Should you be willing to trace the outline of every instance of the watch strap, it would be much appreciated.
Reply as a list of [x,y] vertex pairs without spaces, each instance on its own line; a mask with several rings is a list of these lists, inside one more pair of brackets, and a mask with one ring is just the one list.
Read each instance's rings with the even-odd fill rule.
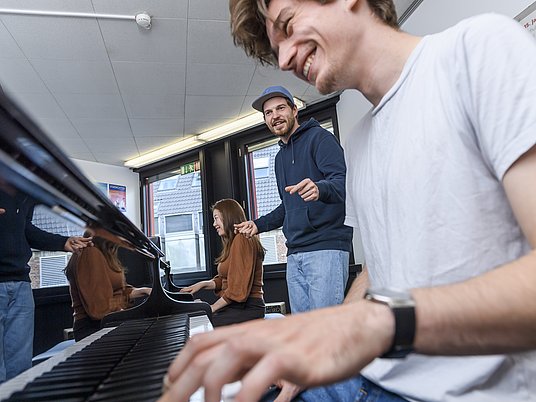
[[413,351],[413,345],[415,334],[416,321],[415,318],[415,310],[414,306],[409,306],[405,307],[401,307],[391,308],[395,318],[395,335],[393,339],[393,342],[389,350],[380,357],[384,358],[402,358]]

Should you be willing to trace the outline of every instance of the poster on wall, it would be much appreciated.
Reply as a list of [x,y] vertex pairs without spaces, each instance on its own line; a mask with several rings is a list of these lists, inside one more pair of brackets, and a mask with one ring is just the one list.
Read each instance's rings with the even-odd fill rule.
[[108,184],[108,197],[117,208],[122,212],[126,212],[126,186],[113,184]]
[[532,34],[532,35],[536,40],[536,1],[530,5],[517,16],[515,18],[528,32]]

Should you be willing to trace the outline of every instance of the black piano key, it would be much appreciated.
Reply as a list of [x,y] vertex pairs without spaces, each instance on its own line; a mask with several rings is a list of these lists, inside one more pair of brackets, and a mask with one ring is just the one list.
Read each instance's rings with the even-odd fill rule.
[[106,401],[110,402],[114,401],[131,401],[135,399],[143,401],[154,401],[161,395],[162,385],[161,379],[160,382],[156,382],[143,384],[139,383],[137,387],[132,388],[126,387],[125,388],[117,387],[108,391],[98,392],[91,396],[88,400],[92,402],[102,402]]
[[128,321],[122,324],[57,365],[50,371],[41,375],[23,389],[13,394],[7,401],[23,401],[27,402],[42,401],[62,401],[66,402],[89,401],[116,401],[145,402],[154,401],[160,397],[163,378],[170,364],[180,350],[184,347],[189,335],[189,317],[186,313],[179,315]]
[[157,360],[151,360],[150,365],[140,361],[132,363],[128,365],[122,365],[121,367],[117,367],[113,372],[114,374],[116,373],[120,375],[123,374],[127,374],[133,372],[145,371],[143,367],[157,367],[162,365],[167,366],[172,362],[174,356],[165,356]]

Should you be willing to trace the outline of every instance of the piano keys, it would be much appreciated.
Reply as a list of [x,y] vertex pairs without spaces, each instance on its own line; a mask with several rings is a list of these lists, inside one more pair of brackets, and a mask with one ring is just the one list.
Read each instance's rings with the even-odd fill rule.
[[147,402],[157,400],[161,393],[163,378],[169,365],[191,335],[212,330],[212,325],[206,315],[176,314],[171,316],[125,321],[117,327],[103,329],[67,349],[63,353],[44,362],[0,386],[0,401],[10,402],[19,401],[140,401]]

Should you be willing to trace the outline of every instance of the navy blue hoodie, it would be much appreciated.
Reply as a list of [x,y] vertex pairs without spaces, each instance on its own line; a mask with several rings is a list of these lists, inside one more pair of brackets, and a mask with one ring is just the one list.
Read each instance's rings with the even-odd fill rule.
[[[290,137],[287,144],[279,140],[280,149],[275,160],[275,170],[279,194],[282,202],[276,209],[254,221],[260,233],[282,227],[287,240],[288,255],[298,252],[326,250],[336,250],[351,251],[353,229],[344,225],[345,213],[345,185],[346,167],[342,148],[334,135],[322,128],[316,120],[311,119],[298,127]],[[291,195],[284,190],[286,186],[297,184],[305,178],[310,178],[319,188],[319,201],[305,202],[298,193]]]
[[55,251],[60,251],[64,249],[64,245],[68,238],[63,236],[52,234],[44,231],[34,226],[31,221],[33,216],[34,204],[29,198],[21,195],[13,197],[10,196],[0,190],[0,208],[5,209],[5,213],[0,214],[0,282],[15,281],[30,281],[29,274],[30,269],[27,263],[32,255],[31,248],[42,250]]

